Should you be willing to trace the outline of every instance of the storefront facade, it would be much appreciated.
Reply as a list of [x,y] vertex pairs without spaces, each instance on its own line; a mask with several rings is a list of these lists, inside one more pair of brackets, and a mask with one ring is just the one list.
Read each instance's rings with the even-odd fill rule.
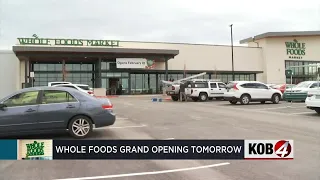
[[250,47],[262,47],[262,70],[264,71],[259,78],[262,81],[270,83],[291,83],[291,78],[286,78],[285,73],[285,69],[292,69],[293,71],[292,83],[296,84],[303,81],[311,81],[317,79],[317,67],[292,67],[295,66],[299,66],[313,64],[320,64],[320,53],[319,49],[320,45],[320,31],[301,31],[299,32],[273,32],[261,34],[251,38],[243,39],[240,43],[246,44]]
[[[207,71],[205,76],[198,78],[219,79],[224,82],[232,81],[232,59],[230,46],[214,45],[144,42],[134,42],[110,40],[56,39],[40,38],[35,35],[30,38],[18,38],[17,44],[13,47],[13,51],[0,51],[0,66],[7,77],[1,76],[0,81],[7,88],[0,90],[0,97],[21,88],[31,86],[44,86],[53,81],[65,81],[82,84],[86,84],[96,88],[105,88],[108,94],[112,94],[111,87],[122,85],[123,94],[150,94],[161,93],[161,80],[178,79]],[[318,51],[320,36],[320,32],[283,32],[279,33],[265,33],[239,42],[248,46],[234,46],[234,66],[235,80],[257,80],[262,82],[279,84],[284,83],[289,83],[289,79],[285,77],[285,69],[290,66],[316,63],[320,62],[320,52]],[[293,84],[305,80],[314,80],[316,68],[294,68]],[[34,73],[34,77],[29,76]]]

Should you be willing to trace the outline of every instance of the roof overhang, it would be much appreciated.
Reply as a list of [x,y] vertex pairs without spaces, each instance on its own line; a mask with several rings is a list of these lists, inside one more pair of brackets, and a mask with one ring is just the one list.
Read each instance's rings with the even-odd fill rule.
[[253,41],[266,38],[275,37],[290,37],[307,36],[320,36],[320,31],[292,31],[288,32],[269,32],[257,35],[257,36],[252,37],[241,40],[240,39],[240,44],[246,44],[244,43],[255,42]]
[[49,46],[51,47],[37,46],[22,46],[16,45],[18,46],[13,46],[13,50],[17,56],[70,56],[103,57],[146,57],[163,57],[167,59],[175,58],[174,57],[179,54],[179,50],[165,49],[149,49],[127,48],[103,48],[81,47],[60,47],[62,46],[57,47]]

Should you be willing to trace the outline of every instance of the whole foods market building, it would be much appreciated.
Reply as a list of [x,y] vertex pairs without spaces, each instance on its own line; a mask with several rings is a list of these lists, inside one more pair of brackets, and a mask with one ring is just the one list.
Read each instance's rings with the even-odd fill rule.
[[[38,86],[46,86],[48,82],[57,81],[65,81],[80,84],[87,84],[98,89],[102,87],[107,89],[107,94],[115,94],[118,92],[113,90],[122,85],[122,94],[148,94],[160,92],[159,79],[168,79],[168,61],[180,53],[178,50],[170,49],[151,49],[121,48],[119,42],[115,40],[94,40],[72,39],[46,39],[37,37],[35,38],[18,38],[19,45],[14,46],[13,50],[21,62],[24,67],[24,80],[23,87]],[[30,74],[34,74],[34,77],[30,76]]]
[[[124,94],[138,94],[161,93],[161,80],[178,79],[200,73],[207,72],[202,78],[219,79],[223,82],[232,81],[232,53],[233,55],[235,80],[256,80],[266,83],[275,84],[290,83],[290,78],[286,77],[285,70],[293,66],[307,65],[320,63],[320,53],[319,49],[320,31],[300,31],[298,32],[269,32],[254,36],[240,41],[240,44],[246,44],[246,46],[236,46],[232,47],[224,45],[193,44],[175,43],[104,40],[65,39],[57,38],[53,39],[41,38],[35,35],[30,38],[19,38],[12,51],[0,51],[0,66],[3,76],[0,76],[1,87],[6,87],[0,89],[0,98],[16,90],[30,86],[42,86],[53,81],[65,81],[76,83],[87,84],[96,88],[104,88],[108,94],[116,93],[112,88],[122,84]],[[317,76],[317,67],[294,67],[293,83],[309,80],[315,80]]]

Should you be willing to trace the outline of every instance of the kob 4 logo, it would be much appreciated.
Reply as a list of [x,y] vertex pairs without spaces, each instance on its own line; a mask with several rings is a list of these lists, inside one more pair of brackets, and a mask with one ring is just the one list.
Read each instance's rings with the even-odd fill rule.
[[245,159],[293,159],[293,140],[245,140]]

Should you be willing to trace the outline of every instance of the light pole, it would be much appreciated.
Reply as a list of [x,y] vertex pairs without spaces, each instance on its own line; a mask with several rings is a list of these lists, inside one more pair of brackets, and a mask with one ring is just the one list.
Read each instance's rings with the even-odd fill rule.
[[235,81],[234,66],[234,60],[233,45],[233,24],[230,25],[231,31],[231,46],[232,60],[232,77],[233,81]]

